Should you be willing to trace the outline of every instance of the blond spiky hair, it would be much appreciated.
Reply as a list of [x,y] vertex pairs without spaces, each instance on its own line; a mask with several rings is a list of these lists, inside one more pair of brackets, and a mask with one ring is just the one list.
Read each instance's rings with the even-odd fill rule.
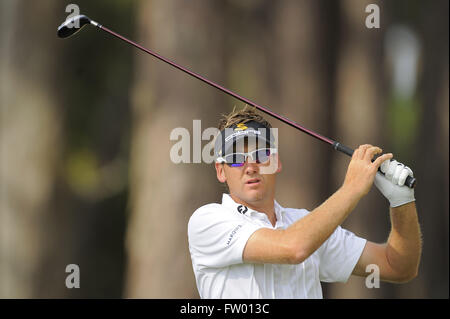
[[222,118],[219,122],[218,128],[221,132],[225,128],[227,128],[239,123],[245,123],[253,120],[257,122],[262,124],[268,128],[272,128],[271,124],[260,115],[256,113],[256,108],[246,104],[243,109],[236,111],[236,107],[235,105],[232,112],[228,114],[222,114]]

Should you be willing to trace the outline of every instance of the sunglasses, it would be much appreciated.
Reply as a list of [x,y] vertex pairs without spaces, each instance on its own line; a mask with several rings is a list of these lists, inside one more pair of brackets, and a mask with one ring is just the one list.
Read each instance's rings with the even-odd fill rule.
[[217,162],[221,163],[225,163],[231,167],[242,167],[246,161],[249,156],[253,161],[259,164],[263,163],[267,163],[270,159],[271,155],[276,154],[278,149],[272,148],[263,148],[261,149],[257,149],[251,152],[245,153],[233,153],[217,158]]

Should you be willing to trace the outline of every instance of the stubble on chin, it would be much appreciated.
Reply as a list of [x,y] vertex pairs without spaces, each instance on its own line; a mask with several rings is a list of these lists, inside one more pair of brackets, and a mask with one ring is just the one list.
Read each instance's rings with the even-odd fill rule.
[[257,204],[264,200],[265,196],[265,195],[264,191],[256,191],[244,192],[243,190],[243,196],[242,200],[249,204]]

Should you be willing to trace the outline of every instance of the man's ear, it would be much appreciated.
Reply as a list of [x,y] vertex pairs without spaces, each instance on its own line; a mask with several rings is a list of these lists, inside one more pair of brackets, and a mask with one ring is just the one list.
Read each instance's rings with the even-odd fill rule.
[[226,178],[224,168],[224,164],[222,163],[215,163],[215,166],[217,178],[221,183],[225,183],[226,182]]
[[282,164],[278,153],[276,154],[278,166],[276,172],[277,173],[281,172],[282,170]]

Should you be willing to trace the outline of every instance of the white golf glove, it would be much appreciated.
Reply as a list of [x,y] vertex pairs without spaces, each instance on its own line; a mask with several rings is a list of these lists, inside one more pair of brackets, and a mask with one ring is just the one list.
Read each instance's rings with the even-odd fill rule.
[[413,177],[413,173],[411,169],[403,164],[398,162],[395,160],[387,160],[381,164],[380,169],[385,175],[383,175],[379,172],[377,172],[374,182],[376,186],[380,191],[389,201],[391,207],[396,207],[415,201],[414,193],[414,189],[403,185],[408,175],[409,176]]

